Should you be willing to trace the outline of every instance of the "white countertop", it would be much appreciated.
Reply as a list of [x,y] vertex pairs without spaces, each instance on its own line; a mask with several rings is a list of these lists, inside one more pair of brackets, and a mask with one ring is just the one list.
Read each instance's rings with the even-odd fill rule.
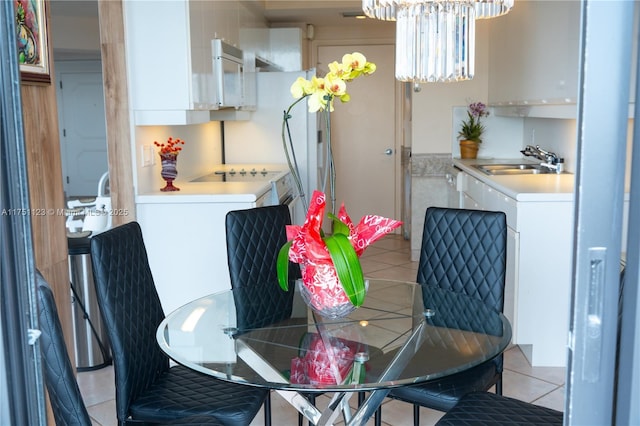
[[556,173],[538,174],[508,175],[488,175],[471,166],[483,164],[537,163],[521,159],[482,159],[464,160],[453,158],[453,164],[468,174],[499,191],[518,201],[545,201],[570,202],[574,200],[574,181],[575,175],[570,173],[554,174]]
[[145,204],[170,203],[201,203],[224,202],[255,202],[258,198],[266,193],[270,188],[270,182],[202,182],[194,183],[186,181],[174,181],[174,185],[181,191],[163,192],[159,189],[138,195],[134,198],[136,203]]
[[[246,202],[253,203],[271,189],[270,181],[265,180],[234,182],[190,182],[201,176],[189,176],[183,179],[176,179],[173,184],[181,190],[179,191],[160,192],[161,184],[157,189],[137,194],[134,201],[139,204],[192,203],[242,203]],[[275,178],[279,178],[289,173],[288,166],[280,164],[260,164],[258,170],[266,166],[270,170],[283,170]],[[249,170],[255,165],[243,165],[233,164],[215,166],[215,170],[226,170],[234,168],[238,171],[242,165]]]

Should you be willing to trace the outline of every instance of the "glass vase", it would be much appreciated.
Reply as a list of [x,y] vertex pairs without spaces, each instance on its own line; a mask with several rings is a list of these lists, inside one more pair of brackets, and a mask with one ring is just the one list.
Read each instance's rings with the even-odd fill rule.
[[180,189],[172,184],[177,176],[177,159],[178,153],[160,153],[161,163],[162,168],[161,173],[162,178],[166,181],[165,187],[159,189],[164,192],[173,191],[179,191]]
[[[351,303],[342,289],[342,285],[336,276],[329,278],[317,276],[310,282],[306,282],[302,279],[295,280],[301,296],[304,302],[316,313],[323,317],[331,319],[337,319],[345,317],[355,310],[356,306]],[[365,288],[368,288],[369,282],[365,279]]]

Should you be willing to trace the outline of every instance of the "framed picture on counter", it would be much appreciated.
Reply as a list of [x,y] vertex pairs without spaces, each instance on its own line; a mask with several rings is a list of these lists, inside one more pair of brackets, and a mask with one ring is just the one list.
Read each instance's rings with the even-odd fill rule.
[[13,0],[14,4],[18,59],[21,73],[21,81],[26,82],[50,83],[49,50],[47,31],[46,7],[45,0]]

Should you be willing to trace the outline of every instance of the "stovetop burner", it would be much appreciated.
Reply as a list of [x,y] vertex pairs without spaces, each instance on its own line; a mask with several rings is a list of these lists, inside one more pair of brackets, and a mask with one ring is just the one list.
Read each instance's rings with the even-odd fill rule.
[[228,170],[217,170],[207,175],[192,180],[192,182],[237,182],[260,181],[269,181],[273,179],[283,172],[279,171],[269,170],[265,168],[258,170],[254,168],[248,170],[244,168],[236,169],[232,168]]

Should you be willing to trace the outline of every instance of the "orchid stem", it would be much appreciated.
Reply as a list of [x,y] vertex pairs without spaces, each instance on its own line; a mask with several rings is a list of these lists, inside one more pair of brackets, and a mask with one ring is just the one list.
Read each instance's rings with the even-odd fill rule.
[[331,127],[330,110],[329,106],[325,110],[325,114],[327,150],[328,167],[329,179],[329,187],[331,203],[331,211],[335,216],[336,210],[336,201],[335,186],[336,174],[335,167],[332,150],[331,135]]
[[[309,95],[305,95],[292,103],[286,111],[284,111],[284,118],[282,128],[282,136],[283,146],[290,171],[298,190],[299,195],[305,208],[308,208],[306,197],[300,174],[290,129],[288,121],[291,117],[290,113],[293,107]],[[287,143],[287,135],[288,137],[288,146]]]

